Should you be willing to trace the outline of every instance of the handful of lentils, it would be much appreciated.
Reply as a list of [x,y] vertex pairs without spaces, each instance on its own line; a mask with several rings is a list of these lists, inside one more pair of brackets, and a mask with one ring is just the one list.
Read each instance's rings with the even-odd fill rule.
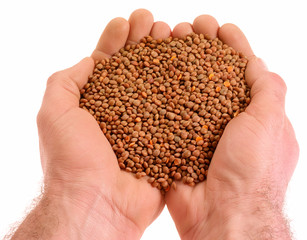
[[81,91],[80,107],[88,111],[96,120],[112,147],[117,157],[120,168],[135,174],[137,179],[148,175],[148,182],[159,189],[164,193],[172,188],[176,189],[176,184],[174,180],[181,180],[190,186],[194,185],[205,180],[208,172],[208,168],[216,147],[228,122],[246,108],[250,101],[250,89],[247,85],[244,76],[247,60],[243,55],[237,52],[217,38],[213,39],[206,35],[193,33],[182,39],[175,38],[159,39],[155,40],[150,36],[144,37],[137,45],[127,45],[121,49],[110,58],[97,62],[93,74],[88,78],[88,82]]

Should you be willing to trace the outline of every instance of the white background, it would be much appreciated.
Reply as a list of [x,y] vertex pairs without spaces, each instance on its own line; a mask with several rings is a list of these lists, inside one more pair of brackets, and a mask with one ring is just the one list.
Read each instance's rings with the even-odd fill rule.
[[[306,144],[306,109],[307,81],[306,77],[307,61],[306,6],[304,0],[278,1],[231,1],[227,0],[221,1],[208,0],[196,1],[144,1],[97,1],[22,1],[1,1],[0,9],[0,170],[0,238],[8,231],[11,224],[22,219],[33,198],[39,195],[42,180],[36,124],[36,115],[40,106],[47,78],[54,72],[71,66],[92,52],[106,24],[114,17],[121,16],[127,19],[132,11],[138,8],[146,8],[152,12],[156,20],[166,21],[172,28],[178,23],[185,21],[192,22],[195,17],[201,14],[209,14],[215,17],[221,25],[228,22],[236,23],[247,36],[256,54],[265,60],[270,70],[276,72],[284,78],[288,87],[286,110],[296,131],[301,151],[298,165],[289,187],[285,209],[295,238],[301,240],[307,239],[306,215],[307,211],[306,185],[307,181]],[[141,240],[158,239],[180,239],[166,208],[162,214],[146,231]]]

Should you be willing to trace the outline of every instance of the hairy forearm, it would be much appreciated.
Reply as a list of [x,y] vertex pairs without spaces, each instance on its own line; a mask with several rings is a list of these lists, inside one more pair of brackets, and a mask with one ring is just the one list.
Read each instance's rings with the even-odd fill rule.
[[215,209],[211,212],[209,212],[207,220],[189,231],[182,239],[203,239],[209,240],[213,239],[230,240],[234,239],[239,240],[291,240],[291,234],[288,223],[283,214],[282,210],[277,208],[268,202],[255,200],[249,205],[239,202],[235,205],[227,204],[215,205]]
[[[37,206],[32,210],[19,227],[14,234],[11,239],[13,240],[30,239],[28,240],[45,239],[73,239],[73,235],[75,231],[74,227],[71,221],[68,220],[68,217],[60,204],[53,200],[51,200],[47,197],[43,196]],[[64,225],[67,228],[63,228]]]
[[[12,236],[11,240],[36,240],[41,239],[48,240],[59,239],[63,240],[102,239],[139,239],[141,234],[129,220],[114,211],[115,209],[109,207],[109,203],[100,197],[94,198],[88,197],[89,202],[85,202],[76,204],[74,201],[69,198],[65,197],[52,196],[45,194],[34,209],[32,210]],[[103,209],[95,209],[95,205],[104,206]],[[101,204],[102,200],[106,204]],[[90,201],[92,205],[87,205]]]

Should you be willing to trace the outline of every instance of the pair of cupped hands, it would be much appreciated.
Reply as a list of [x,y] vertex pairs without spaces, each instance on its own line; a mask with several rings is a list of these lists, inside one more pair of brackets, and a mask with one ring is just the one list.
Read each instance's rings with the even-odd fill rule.
[[[44,197],[60,206],[54,212],[58,217],[60,232],[76,236],[80,239],[139,239],[145,230],[158,216],[166,204],[181,238],[187,239],[245,239],[243,234],[265,234],[278,220],[283,221],[282,208],[287,185],[295,168],[298,157],[298,146],[293,129],[285,113],[285,103],[286,85],[279,75],[269,72],[264,62],[255,56],[246,38],[239,28],[232,24],[226,24],[220,27],[216,20],[208,15],[198,16],[192,24],[184,22],[177,25],[173,30],[164,22],[155,22],[151,13],[143,8],[133,12],[128,21],[122,18],[115,18],[108,23],[92,55],[70,68],[53,74],[48,81],[44,99],[37,119],[39,134],[41,157],[45,186]],[[246,80],[251,89],[251,102],[246,111],[240,114],[228,124],[214,154],[208,173],[207,180],[191,188],[178,181],[176,190],[171,189],[164,197],[158,190],[147,183],[146,178],[137,179],[131,174],[120,170],[113,150],[94,119],[88,112],[79,108],[80,90],[86,83],[94,68],[95,61],[110,57],[125,45],[138,43],[142,37],[150,35],[154,38],[183,37],[192,32],[207,34],[212,38],[218,37],[225,43],[247,56],[249,60],[245,74]]]

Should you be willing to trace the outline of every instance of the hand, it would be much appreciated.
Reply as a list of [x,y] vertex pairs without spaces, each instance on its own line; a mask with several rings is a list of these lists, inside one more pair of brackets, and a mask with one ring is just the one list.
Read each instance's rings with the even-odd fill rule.
[[290,239],[290,234],[282,214],[283,202],[287,186],[296,165],[298,157],[298,146],[293,129],[286,115],[284,106],[286,89],[284,81],[277,75],[268,71],[262,61],[255,56],[247,40],[239,28],[231,24],[226,24],[220,28],[216,20],[210,16],[202,15],[195,19],[193,26],[187,23],[181,23],[174,28],[173,35],[180,37],[192,32],[208,34],[212,37],[218,37],[225,43],[247,56],[249,60],[246,71],[246,80],[251,89],[251,102],[244,113],[240,114],[228,124],[214,154],[208,173],[207,180],[192,188],[181,183],[177,185],[177,191],[169,191],[166,196],[166,203],[182,239]]
[[151,13],[145,10],[137,10],[131,14],[129,21],[119,18],[113,19],[106,27],[91,58],[86,58],[71,68],[55,73],[48,81],[43,103],[37,119],[39,134],[42,165],[45,178],[45,194],[50,199],[57,198],[61,203],[61,209],[67,207],[71,216],[67,221],[69,223],[72,218],[74,223],[73,229],[80,232],[85,239],[123,239],[140,238],[145,229],[160,213],[164,206],[164,200],[159,191],[148,184],[145,178],[137,180],[133,175],[120,170],[116,157],[109,143],[103,134],[94,118],[87,112],[79,108],[80,90],[86,83],[94,67],[94,61],[109,57],[126,44],[136,43],[143,37],[150,34],[155,38],[166,38],[170,36],[170,29],[168,25],[162,22],[153,22],[153,17]]

